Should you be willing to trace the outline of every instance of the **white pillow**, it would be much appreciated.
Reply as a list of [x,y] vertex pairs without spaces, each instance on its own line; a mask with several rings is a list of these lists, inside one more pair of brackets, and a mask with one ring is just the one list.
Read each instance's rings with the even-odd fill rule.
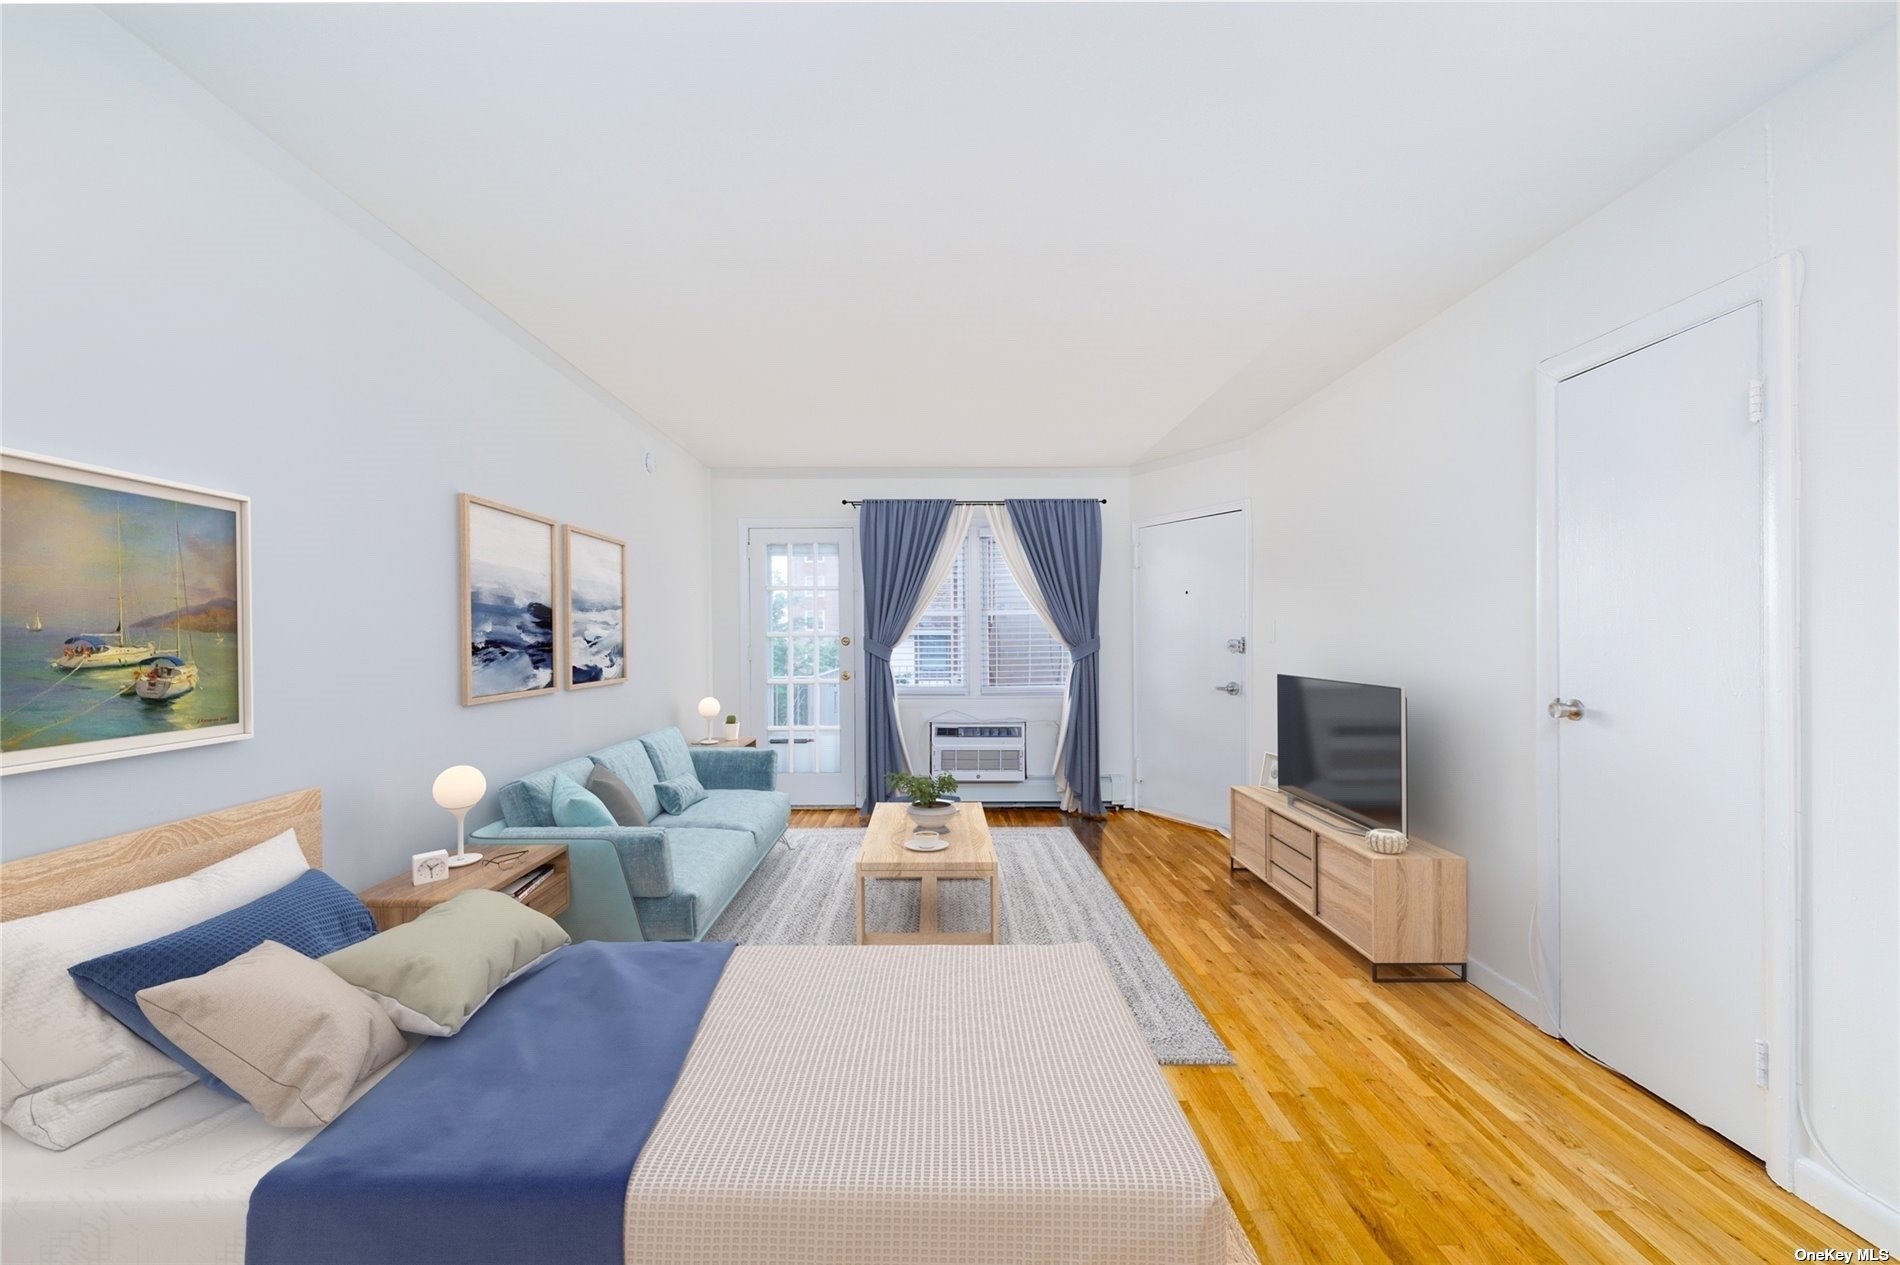
[[308,869],[293,830],[181,878],[75,906],[0,924],[0,1121],[26,1140],[59,1151],[194,1083],[196,1077],[134,1034],[80,992],[67,971],[74,964],[188,927],[277,890]]

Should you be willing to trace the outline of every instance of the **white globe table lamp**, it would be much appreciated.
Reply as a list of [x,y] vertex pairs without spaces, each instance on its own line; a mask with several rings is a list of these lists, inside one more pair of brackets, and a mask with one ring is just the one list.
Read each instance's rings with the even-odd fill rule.
[[473,766],[459,765],[444,770],[435,780],[432,791],[435,802],[452,813],[457,823],[457,846],[455,854],[448,858],[449,867],[460,867],[482,860],[482,854],[465,852],[465,819],[467,811],[480,802],[486,791],[485,776]]
[[698,714],[706,720],[707,736],[700,741],[700,745],[717,745],[719,740],[714,734],[714,720],[721,712],[721,704],[718,699],[708,696],[700,700],[697,707]]

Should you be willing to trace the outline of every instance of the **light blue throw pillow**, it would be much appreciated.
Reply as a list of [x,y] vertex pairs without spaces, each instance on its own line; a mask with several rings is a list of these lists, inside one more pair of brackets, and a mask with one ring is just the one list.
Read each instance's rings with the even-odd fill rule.
[[564,773],[556,773],[551,786],[550,805],[555,824],[561,827],[612,827],[618,824],[602,800]]
[[707,797],[707,792],[697,778],[690,775],[685,775],[658,782],[656,788],[662,807],[667,814],[676,814]]
[[696,777],[696,771],[688,745],[677,728],[667,728],[641,737],[659,781],[673,780],[683,777]]

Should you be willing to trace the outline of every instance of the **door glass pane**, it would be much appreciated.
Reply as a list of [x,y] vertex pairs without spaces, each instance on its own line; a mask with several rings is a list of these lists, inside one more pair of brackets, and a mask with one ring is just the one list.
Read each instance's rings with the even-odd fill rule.
[[845,748],[847,711],[853,698],[843,680],[851,652],[838,644],[841,635],[857,631],[844,623],[850,582],[849,547],[837,539],[813,540],[788,533],[774,540],[768,536],[753,545],[764,568],[753,577],[763,609],[752,637],[758,679],[750,688],[760,710],[759,737],[773,751],[776,768],[792,780],[784,789],[817,797],[813,802],[835,802],[840,778],[848,786],[853,756]]

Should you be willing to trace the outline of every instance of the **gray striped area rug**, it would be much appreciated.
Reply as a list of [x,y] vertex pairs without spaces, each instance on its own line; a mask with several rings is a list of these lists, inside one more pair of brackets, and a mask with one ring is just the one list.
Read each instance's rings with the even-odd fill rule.
[[[1234,1059],[1075,836],[1064,827],[992,829],[1002,886],[1002,942],[1026,944],[1093,943],[1102,953],[1160,1064],[1232,1064]],[[704,938],[746,944],[850,944],[855,942],[855,862],[862,829],[794,829],[767,857]],[[866,926],[879,931],[916,931],[919,919],[919,882],[899,879],[871,881]],[[988,926],[989,900],[986,880],[939,880],[939,926],[946,931],[981,931]]]

